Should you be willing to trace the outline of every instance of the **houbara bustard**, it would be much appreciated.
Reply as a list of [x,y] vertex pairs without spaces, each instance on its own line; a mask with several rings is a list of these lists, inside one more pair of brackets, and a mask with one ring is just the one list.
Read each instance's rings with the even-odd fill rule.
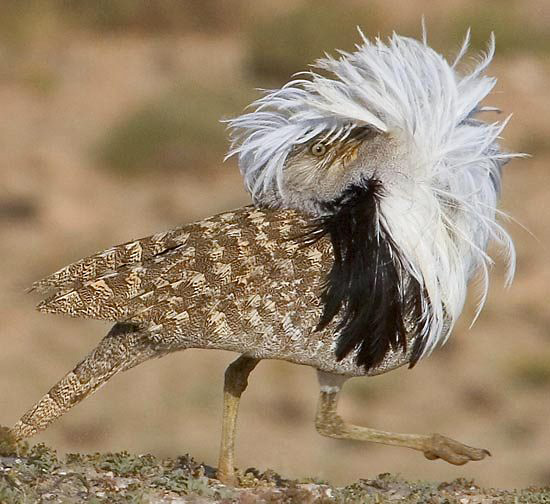
[[487,123],[477,118],[479,113],[495,110],[480,104],[497,82],[484,74],[494,54],[494,38],[472,69],[461,74],[456,68],[468,50],[469,34],[452,63],[427,45],[425,33],[421,41],[393,34],[386,42],[364,38],[354,52],[317,60],[316,69],[253,102],[251,111],[228,122],[233,135],[230,156],[235,154],[254,205],[223,213],[180,228],[116,246],[79,261],[34,284],[33,289],[48,295],[38,306],[39,311],[114,321],[115,325],[94,350],[46,394],[11,430],[18,439],[32,436],[108,381],[112,376],[152,358],[188,348],[225,349],[241,354],[225,371],[223,421],[218,476],[224,482],[235,483],[234,448],[238,407],[250,373],[261,359],[280,359],[313,367],[318,372],[320,395],[315,425],[321,435],[402,446],[421,451],[429,459],[443,459],[455,465],[485,458],[490,452],[468,446],[443,436],[390,433],[345,423],[337,413],[337,400],[343,383],[350,377],[378,375],[408,364],[410,368],[447,340],[464,304],[469,280],[480,274],[483,288],[479,310],[486,296],[491,259],[486,252],[491,238],[502,246],[508,258],[508,281],[513,275],[515,259],[511,238],[496,221],[502,165],[516,154],[501,152],[497,141],[507,121]]

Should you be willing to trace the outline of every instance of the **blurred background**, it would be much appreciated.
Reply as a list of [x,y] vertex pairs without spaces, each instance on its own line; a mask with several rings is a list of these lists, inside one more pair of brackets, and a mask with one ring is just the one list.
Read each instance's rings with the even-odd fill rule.
[[[318,392],[313,369],[264,360],[254,373],[242,404],[237,451],[239,467],[273,468],[287,478],[314,476],[339,485],[385,472],[400,473],[407,478],[437,480],[471,476],[483,485],[506,487],[550,484],[550,267],[549,263],[550,107],[550,4],[545,0],[374,1],[224,0],[95,0],[34,1],[1,0],[0,27],[0,423],[10,425],[101,339],[109,327],[106,323],[43,315],[34,311],[35,297],[23,292],[34,280],[95,251],[248,203],[234,159],[221,163],[228,144],[221,118],[235,116],[264,88],[279,86],[318,57],[337,48],[350,49],[358,42],[357,25],[369,36],[397,32],[419,37],[421,14],[425,14],[431,44],[452,58],[468,26],[473,28],[473,50],[482,50],[492,30],[496,33],[497,55],[490,72],[500,80],[489,103],[515,114],[502,142],[508,150],[532,153],[532,157],[506,166],[503,207],[535,236],[511,221],[507,226],[517,243],[519,268],[513,288],[505,291],[502,267],[495,268],[487,307],[470,331],[475,295],[449,343],[411,371],[404,368],[376,378],[351,380],[346,386],[340,412],[349,421],[387,430],[422,433],[439,432],[493,451],[492,459],[459,468],[425,460],[420,454],[403,449],[325,439],[316,434],[313,421]],[[186,453],[215,466],[218,446],[224,367],[235,357],[230,353],[194,350],[152,361],[118,377],[35,439],[55,446],[60,453],[126,450],[172,456]]]

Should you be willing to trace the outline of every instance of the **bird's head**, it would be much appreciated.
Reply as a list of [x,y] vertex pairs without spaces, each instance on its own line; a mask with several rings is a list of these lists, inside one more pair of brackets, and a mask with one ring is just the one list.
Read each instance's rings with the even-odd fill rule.
[[341,138],[333,139],[325,132],[302,144],[295,145],[288,154],[282,172],[282,187],[288,187],[285,191],[266,193],[266,203],[304,210],[314,215],[323,214],[327,206],[336,201],[351,187],[367,187],[374,180],[389,188],[398,181],[403,166],[409,157],[407,145],[394,135],[380,131],[368,126],[355,126],[346,131]]
[[[468,49],[469,33],[455,58],[451,62],[427,45],[425,34],[421,41],[394,34],[385,44],[380,38],[371,42],[361,34],[363,40],[353,53],[340,52],[338,59],[328,56],[316,62],[317,72],[304,73],[280,89],[269,92],[251,105],[253,110],[229,121],[233,141],[230,155],[237,155],[246,186],[257,205],[278,208],[293,208],[321,218],[349,214],[350,204],[364,215],[370,209],[371,234],[375,234],[373,243],[389,242],[388,256],[396,271],[397,291],[401,304],[406,305],[410,283],[414,283],[421,308],[416,323],[422,344],[416,353],[425,355],[448,336],[450,328],[462,310],[468,281],[476,271],[481,271],[487,285],[487,268],[492,262],[486,252],[488,240],[495,237],[511,255],[510,276],[513,271],[513,249],[509,237],[495,220],[497,200],[500,192],[501,166],[515,154],[501,152],[497,140],[507,122],[484,122],[475,116],[494,109],[480,105],[497,81],[484,73],[493,56],[494,41],[492,36],[487,51],[470,71],[460,72],[457,67]],[[372,297],[372,289],[380,288],[378,263],[371,287],[364,295]],[[369,261],[380,261],[378,254]],[[365,206],[365,198],[373,204]]]

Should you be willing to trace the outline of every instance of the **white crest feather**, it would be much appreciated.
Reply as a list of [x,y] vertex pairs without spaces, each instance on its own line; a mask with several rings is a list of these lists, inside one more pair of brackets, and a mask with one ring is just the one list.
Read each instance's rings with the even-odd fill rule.
[[365,126],[401,139],[409,147],[410,159],[403,169],[411,184],[391,186],[380,205],[380,218],[407,261],[408,272],[419,281],[424,290],[422,333],[425,343],[423,355],[427,355],[440,343],[446,340],[454,323],[462,311],[469,281],[476,272],[481,272],[482,292],[479,304],[480,311],[488,290],[488,270],[492,262],[486,251],[489,240],[494,239],[501,244],[507,255],[509,281],[513,275],[515,262],[514,249],[510,237],[495,220],[502,165],[517,154],[501,153],[497,141],[508,121],[487,123],[475,118],[475,114],[492,109],[479,105],[494,87],[497,79],[483,75],[494,55],[494,36],[490,38],[487,50],[471,73],[461,75],[456,68],[467,52],[470,36],[469,30],[456,58],[451,63],[427,45],[425,33],[423,42],[394,34],[385,43],[378,38],[370,42],[361,32],[362,42],[353,53],[341,52],[338,58],[328,56],[317,61],[315,66],[331,78],[311,71],[278,90],[270,92],[252,104],[254,110],[229,121],[233,143],[228,156],[237,155],[246,186],[257,204],[263,204],[265,195],[273,192],[284,194],[283,173],[285,162],[292,148],[322,134],[333,141],[343,137],[354,127]]

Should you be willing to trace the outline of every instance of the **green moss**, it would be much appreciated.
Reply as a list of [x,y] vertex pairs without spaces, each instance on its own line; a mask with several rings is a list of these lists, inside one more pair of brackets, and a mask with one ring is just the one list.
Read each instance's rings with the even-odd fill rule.
[[537,54],[547,54],[550,50],[550,27],[544,23],[536,25],[532,22],[532,17],[526,16],[525,9],[521,9],[520,3],[510,0],[494,2],[496,1],[479,2],[471,8],[458,10],[454,15],[450,15],[442,30],[436,28],[434,32],[441,43],[448,47],[457,47],[457,41],[461,40],[469,26],[471,30],[471,48],[478,51],[485,50],[491,32],[495,33],[498,54],[525,52]]
[[18,444],[16,439],[11,432],[9,428],[0,425],[0,456],[5,456],[16,455],[18,452]]
[[162,0],[162,2],[137,2],[133,0],[44,0],[37,2],[14,0],[3,0],[0,21],[0,38],[23,43],[33,36],[33,30],[41,30],[46,24],[60,29],[64,27],[83,31],[106,32],[131,32],[143,34],[156,34],[179,33],[193,31],[202,31],[219,33],[232,28],[237,24],[241,10],[241,6],[228,1],[212,0]]
[[114,172],[134,175],[154,171],[184,170],[197,172],[213,164],[220,165],[227,147],[227,141],[224,123],[220,123],[220,119],[229,115],[237,115],[251,98],[251,94],[243,94],[237,89],[227,89],[214,90],[192,86],[183,85],[155,100],[144,104],[123,118],[105,133],[104,137],[99,140],[96,150],[99,164]]
[[286,480],[272,470],[261,472],[255,469],[239,472],[240,488],[233,488],[222,485],[215,479],[213,468],[197,463],[188,455],[173,459],[159,459],[151,455],[133,455],[126,452],[87,455],[73,454],[59,460],[54,451],[43,445],[36,445],[30,449],[26,457],[0,457],[0,503],[5,504],[46,502],[139,503],[168,501],[183,497],[203,502],[253,502],[294,503],[315,502],[321,504],[389,503],[398,501],[406,504],[422,502],[459,503],[472,496],[476,499],[485,498],[495,502],[548,502],[550,491],[546,489],[531,489],[512,491],[491,490],[486,491],[477,487],[473,481],[464,479],[438,484],[423,482],[412,482],[391,474],[382,474],[373,479],[365,479],[344,487],[334,487],[322,482]]
[[26,456],[26,465],[35,469],[46,473],[54,470],[59,467],[59,462],[55,451],[42,443],[40,443],[31,447]]
[[127,452],[119,452],[121,453],[105,454],[96,465],[97,468],[104,471],[112,471],[115,475],[122,476],[128,476],[141,474],[141,471],[153,465],[157,465],[153,457],[149,456],[139,456],[131,455]]
[[[254,79],[266,82],[270,85],[280,85],[288,81],[294,73],[307,70],[309,65],[329,51],[334,54],[336,49],[353,50],[360,38],[354,27],[359,26],[370,40],[379,34],[384,37],[392,32],[420,37],[420,15],[405,25],[396,25],[383,2],[372,1],[368,5],[354,4],[343,10],[337,2],[313,1],[302,2],[298,7],[282,15],[260,18],[247,32],[248,67],[254,75]],[[520,2],[512,0],[487,0],[466,8],[461,5],[442,19],[434,20],[427,18],[428,37],[431,45],[439,50],[452,56],[457,50],[469,27],[471,28],[471,47],[474,52],[486,50],[491,31],[495,33],[497,43],[498,55],[522,52],[544,55],[550,51],[550,25],[543,23],[535,23],[536,17],[522,9]]]
[[0,476],[0,502],[4,504],[19,504],[31,501],[25,500],[24,494],[16,487],[10,485],[9,479],[5,476]]
[[47,97],[53,94],[59,86],[59,78],[52,70],[46,67],[38,66],[27,68],[21,75],[20,80],[25,86],[33,91],[38,95]]
[[367,36],[374,36],[385,27],[378,8],[343,8],[335,2],[314,0],[303,3],[297,8],[280,16],[272,16],[261,19],[247,33],[248,59],[248,68],[255,74],[255,79],[281,84],[285,82],[296,72],[307,70],[308,66],[327,52],[335,49],[352,50],[361,39],[355,27],[360,26]]
[[527,355],[514,357],[507,367],[509,374],[514,382],[521,386],[529,388],[544,388],[550,386],[550,355]]

